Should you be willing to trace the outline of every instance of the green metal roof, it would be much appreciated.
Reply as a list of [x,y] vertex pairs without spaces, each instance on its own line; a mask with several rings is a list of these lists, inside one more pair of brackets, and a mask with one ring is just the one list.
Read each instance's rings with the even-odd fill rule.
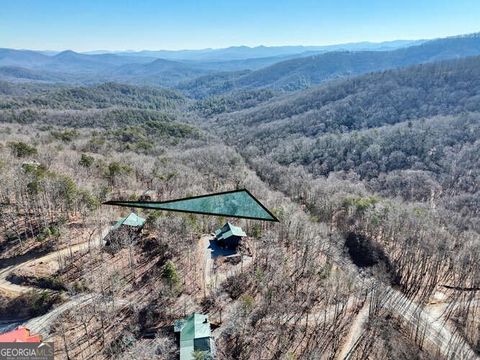
[[215,230],[215,234],[218,240],[223,240],[227,239],[232,236],[236,236],[243,237],[247,236],[245,232],[243,231],[241,227],[236,226],[228,222],[220,229]]
[[232,235],[239,236],[247,236],[245,232],[243,231],[241,227],[236,226],[229,223],[226,224],[229,226],[230,230],[232,233]]
[[125,225],[135,227],[143,226],[144,222],[145,224],[145,219],[142,218],[133,213],[131,213],[126,217],[119,220],[117,222],[113,227],[113,229],[118,229],[121,225]]
[[194,313],[185,319],[177,320],[174,325],[174,332],[180,332],[180,360],[193,360],[193,351],[210,351],[210,341],[211,333],[210,324],[208,321],[208,316],[202,314]]

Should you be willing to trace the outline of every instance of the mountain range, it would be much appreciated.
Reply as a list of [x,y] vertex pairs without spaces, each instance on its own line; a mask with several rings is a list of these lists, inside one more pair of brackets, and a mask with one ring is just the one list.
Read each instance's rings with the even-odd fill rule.
[[328,80],[406,66],[449,59],[480,55],[480,34],[469,35],[425,41],[397,41],[377,44],[363,43],[317,47],[233,47],[225,49],[217,49],[176,51],[105,53],[86,54],[67,50],[53,55],[29,50],[0,49],[0,80],[23,82],[34,82],[80,84],[93,84],[112,81],[130,84],[166,87],[173,87],[192,97],[202,97],[240,90],[266,88],[282,91],[291,91],[310,87]]
[[[261,58],[291,56],[315,52],[323,52],[344,50],[345,51],[382,50],[390,50],[421,43],[425,40],[396,40],[377,43],[373,42],[364,42],[316,46],[258,46],[254,47],[242,46],[234,46],[226,48],[215,49],[187,50],[164,50],[154,51],[150,50],[134,51],[112,52],[118,55],[127,56],[141,56],[161,58],[173,60],[194,61],[219,61],[240,60]],[[91,51],[86,54],[101,54],[112,53],[107,51]]]

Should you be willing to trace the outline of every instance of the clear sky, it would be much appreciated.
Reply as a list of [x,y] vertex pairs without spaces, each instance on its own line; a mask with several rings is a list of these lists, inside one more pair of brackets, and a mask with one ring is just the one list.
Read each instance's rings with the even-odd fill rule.
[[238,0],[234,1],[192,0],[0,0],[0,47],[58,50],[72,49],[78,51],[96,50],[185,49],[216,48],[240,45],[254,46],[261,45],[322,45],[348,42],[432,38],[480,31],[480,0]]

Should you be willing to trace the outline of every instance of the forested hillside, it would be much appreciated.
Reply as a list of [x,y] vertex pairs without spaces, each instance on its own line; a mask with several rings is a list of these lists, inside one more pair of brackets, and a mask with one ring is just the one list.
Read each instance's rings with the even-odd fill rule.
[[[171,90],[143,87],[138,87],[114,83],[105,83],[100,85],[88,87],[67,87],[65,86],[57,88],[45,87],[41,94],[37,94],[34,97],[25,90],[25,96],[21,97],[16,94],[10,98],[5,96],[0,101],[0,109],[19,109],[23,108],[50,109],[73,109],[77,110],[86,109],[95,109],[113,107],[126,107],[142,109],[159,110],[172,109],[186,101],[183,96]],[[4,95],[9,95],[6,89]]]
[[95,86],[85,87],[59,86],[14,86],[4,82],[1,87],[4,95],[0,97],[0,117],[3,122],[18,123],[28,123],[39,122],[51,125],[66,125],[74,127],[101,127],[106,128],[130,125],[142,125],[148,122],[158,122],[162,123],[173,121],[179,117],[182,109],[186,107],[188,102],[182,95],[172,90],[107,83]]
[[416,66],[400,70],[393,70],[330,83],[320,87],[267,101],[253,108],[213,117],[209,122],[232,143],[236,144],[246,156],[266,158],[281,165],[294,165],[301,166],[315,176],[327,176],[334,173],[343,173],[365,182],[374,191],[388,197],[400,197],[408,201],[426,201],[443,198],[446,206],[452,209],[469,213],[473,222],[479,211],[475,203],[478,196],[480,178],[477,170],[480,164],[475,154],[478,150],[478,137],[480,133],[480,57],[463,59]]
[[[260,71],[217,72],[201,69],[203,76],[190,80],[192,65],[163,60],[127,62],[126,57],[60,53],[54,60],[85,67],[86,75],[74,74],[75,80],[48,81],[35,77],[43,71],[20,73],[24,81],[0,81],[0,331],[20,323],[56,342],[56,356],[62,359],[176,359],[180,348],[172,324],[194,312],[208,315],[216,347],[216,360],[295,359],[477,359],[480,349],[480,57],[433,61],[478,52],[477,35],[429,42],[419,46],[384,52],[338,52],[282,63]],[[108,206],[101,203],[110,199],[160,201],[247,188],[279,219],[279,223]],[[232,256],[225,248],[213,250],[215,231],[229,221],[242,227],[246,234]],[[16,76],[11,60],[22,56],[23,65],[52,60],[50,56],[4,51],[2,74]],[[92,81],[96,67],[122,72],[129,83]],[[136,229],[121,227],[129,213],[145,221]],[[169,76],[171,88],[136,85],[132,83],[160,85]],[[411,64],[417,65],[350,76],[359,73]],[[211,354],[200,351],[191,356],[206,360]]]
[[243,143],[260,142],[265,149],[276,147],[277,139],[284,138],[293,139],[303,137],[313,137],[328,133],[341,133],[393,124],[438,115],[445,115],[479,111],[480,67],[480,57],[473,57],[465,59],[449,61],[411,67],[406,69],[386,71],[334,82],[305,91],[273,99],[254,108],[223,116],[214,117],[211,121],[219,127],[247,131],[236,131],[235,140]]
[[[390,51],[336,51],[323,54],[282,61],[246,74],[239,77],[226,78],[220,85],[217,78],[208,83],[208,77],[204,77],[201,82],[193,81],[190,85],[189,93],[197,95],[203,93],[200,89],[205,87],[206,83],[211,87],[210,94],[218,94],[221,89],[234,90],[269,87],[274,89],[289,91],[303,89],[319,84],[325,81],[340,78],[389,69],[393,69],[411,65],[478,55],[480,54],[480,34],[474,34],[465,36],[434,40],[418,45]],[[182,85],[183,89],[187,85]]]
[[[426,310],[445,289],[454,290],[449,295],[455,301],[464,301],[468,298],[478,304],[479,272],[478,261],[474,260],[480,256],[479,188],[480,178],[479,137],[480,133],[479,84],[480,58],[474,57],[370,74],[345,80],[331,82],[319,87],[271,99],[252,108],[236,112],[210,116],[204,126],[214,129],[239,151],[264,182],[303,205],[315,221],[326,223],[344,235],[346,253],[358,267],[366,269],[402,291],[409,298],[424,304]],[[394,351],[379,354],[371,351],[384,341],[363,336],[376,336],[387,331],[381,321],[362,336],[354,358],[402,358],[406,357],[423,358],[424,355],[393,355]],[[472,319],[479,309],[456,315],[458,331],[469,333],[479,322]],[[476,329],[468,338],[478,351],[478,333]],[[458,354],[452,358],[476,358]],[[457,307],[448,305],[443,311],[447,312]],[[436,321],[430,320],[428,327],[433,328]]]

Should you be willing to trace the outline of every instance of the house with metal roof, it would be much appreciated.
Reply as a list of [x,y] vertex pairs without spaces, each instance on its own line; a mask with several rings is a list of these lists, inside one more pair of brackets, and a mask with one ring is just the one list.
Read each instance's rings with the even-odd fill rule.
[[184,319],[178,320],[174,323],[174,330],[179,338],[180,350],[180,360],[195,360],[194,353],[204,353],[206,359],[214,359],[215,353],[214,339],[211,334],[211,330],[207,315],[196,313],[193,314]]
[[129,215],[125,217],[118,220],[113,226],[105,238],[105,246],[112,251],[115,251],[123,247],[137,237],[146,221],[145,219],[131,212]]
[[146,220],[133,213],[131,213],[126,217],[121,219],[116,222],[112,229],[115,230],[121,227],[122,226],[127,226],[132,227],[139,228],[143,226]]
[[245,232],[243,231],[241,227],[236,226],[228,222],[223,226],[223,227],[215,231],[215,237],[219,244],[231,248],[236,248],[239,244],[239,243],[242,238],[247,236]]

